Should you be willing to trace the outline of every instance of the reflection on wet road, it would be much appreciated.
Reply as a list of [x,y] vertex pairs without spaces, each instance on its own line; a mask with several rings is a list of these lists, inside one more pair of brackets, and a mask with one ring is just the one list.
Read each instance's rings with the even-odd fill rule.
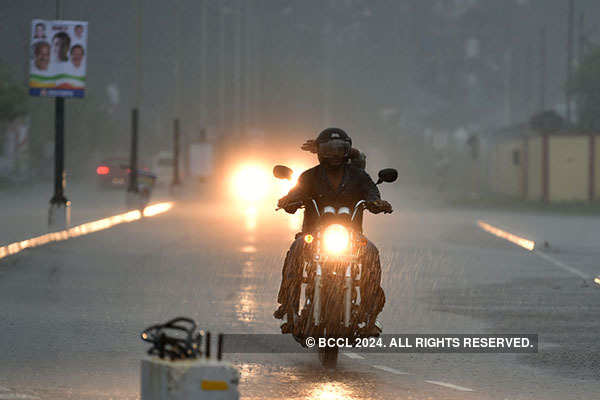
[[[247,362],[239,364],[242,376],[241,386],[247,389],[244,392],[244,398],[251,399],[281,399],[338,400],[369,399],[382,398],[383,391],[379,388],[384,382],[379,380],[375,373],[353,371],[349,369],[341,371],[324,371],[314,360],[310,361],[308,356],[293,356],[298,358],[288,365],[278,366],[263,365],[263,362]],[[262,388],[265,384],[269,384],[270,390],[266,391]]]
[[[0,266],[0,321],[7,321],[0,333],[0,384],[12,394],[28,394],[49,400],[69,398],[85,399],[136,398],[139,394],[139,361],[146,349],[137,336],[141,328],[180,314],[196,318],[203,328],[226,333],[278,333],[278,321],[272,319],[284,256],[301,222],[302,212],[292,216],[274,210],[272,202],[245,207],[195,200],[178,203],[169,213],[72,240],[22,252]],[[361,353],[351,356],[341,355],[336,371],[322,369],[315,354],[228,354],[224,357],[242,370],[240,390],[245,399],[492,399],[555,400],[600,398],[600,388],[589,353],[568,344],[573,337],[587,349],[595,349],[595,304],[600,304],[600,294],[526,251],[487,234],[475,225],[476,217],[466,213],[408,208],[389,216],[366,216],[366,234],[380,248],[386,304],[381,315],[385,333],[459,333],[520,331],[551,335],[554,347],[543,347],[540,355],[396,354]],[[565,329],[565,318],[579,329]],[[587,366],[586,381],[576,378],[586,372],[579,365]],[[575,355],[580,363],[564,361]],[[395,201],[395,209],[402,210],[401,200]],[[564,314],[565,307],[578,313]]]

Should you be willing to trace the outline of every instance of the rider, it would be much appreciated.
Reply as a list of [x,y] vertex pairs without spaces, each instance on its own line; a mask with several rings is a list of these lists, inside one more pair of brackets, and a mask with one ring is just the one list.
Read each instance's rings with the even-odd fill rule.
[[[311,151],[307,147],[316,146],[319,161],[318,165],[306,171],[299,177],[297,185],[285,196],[279,200],[278,205],[289,213],[295,213],[300,206],[299,200],[314,198],[319,204],[338,206],[354,205],[361,200],[366,200],[366,208],[373,213],[392,213],[392,207],[388,202],[381,199],[379,191],[367,173],[361,168],[356,166],[356,150],[351,147],[352,143],[351,138],[340,128],[328,128],[321,132],[313,144],[305,143],[303,149]],[[312,208],[308,207],[305,211],[302,232],[297,235],[286,256],[282,273],[282,280],[278,297],[279,307],[274,314],[274,318],[281,319],[286,316],[286,311],[291,305],[297,312],[301,285],[302,265],[303,233],[310,232],[314,229],[318,216]],[[378,250],[373,243],[367,241],[363,263],[364,275],[360,284],[361,290],[361,320],[365,325],[362,330],[367,334],[377,334],[381,332],[381,327],[376,318],[382,309],[385,302],[385,295],[380,285],[381,277],[381,268]],[[362,217],[357,222],[362,231]],[[352,161],[350,158],[352,151],[355,156]],[[364,162],[364,156],[359,158]]]
[[[350,164],[355,166],[361,169],[365,170],[366,166],[366,155],[358,149],[351,147],[348,158]],[[302,150],[308,151],[314,154],[318,154],[318,146],[317,141],[312,139],[308,139],[301,147]]]

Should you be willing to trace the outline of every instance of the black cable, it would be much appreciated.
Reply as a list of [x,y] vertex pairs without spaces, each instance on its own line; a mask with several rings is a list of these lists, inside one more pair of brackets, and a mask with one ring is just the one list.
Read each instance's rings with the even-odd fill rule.
[[163,324],[157,324],[149,327],[142,331],[141,336],[142,340],[153,345],[148,351],[148,355],[156,355],[162,359],[167,357],[171,360],[196,359],[202,355],[202,343],[204,336],[204,331],[197,331],[197,325],[191,318],[179,317],[171,320]]

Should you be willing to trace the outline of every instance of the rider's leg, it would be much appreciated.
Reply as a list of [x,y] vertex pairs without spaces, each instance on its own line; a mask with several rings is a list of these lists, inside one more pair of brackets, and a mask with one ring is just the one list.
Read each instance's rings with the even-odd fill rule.
[[285,315],[288,306],[293,306],[297,312],[298,306],[302,275],[302,261],[303,237],[301,236],[295,239],[286,255],[282,271],[282,279],[278,295],[278,302],[281,304],[274,314],[274,317],[280,319]]
[[367,323],[367,328],[374,328],[377,316],[382,310],[385,303],[385,295],[381,285],[381,264],[378,250],[372,242],[368,241],[367,242],[362,263],[363,266],[362,277],[360,284],[361,294],[361,320]]

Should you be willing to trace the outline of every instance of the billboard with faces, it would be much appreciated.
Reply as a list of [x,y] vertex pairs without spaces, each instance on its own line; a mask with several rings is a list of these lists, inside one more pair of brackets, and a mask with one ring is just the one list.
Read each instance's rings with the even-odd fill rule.
[[31,26],[31,35],[29,89],[30,95],[35,96],[62,97],[84,97],[86,86],[87,44],[88,23],[84,21],[66,21],[33,19]]

